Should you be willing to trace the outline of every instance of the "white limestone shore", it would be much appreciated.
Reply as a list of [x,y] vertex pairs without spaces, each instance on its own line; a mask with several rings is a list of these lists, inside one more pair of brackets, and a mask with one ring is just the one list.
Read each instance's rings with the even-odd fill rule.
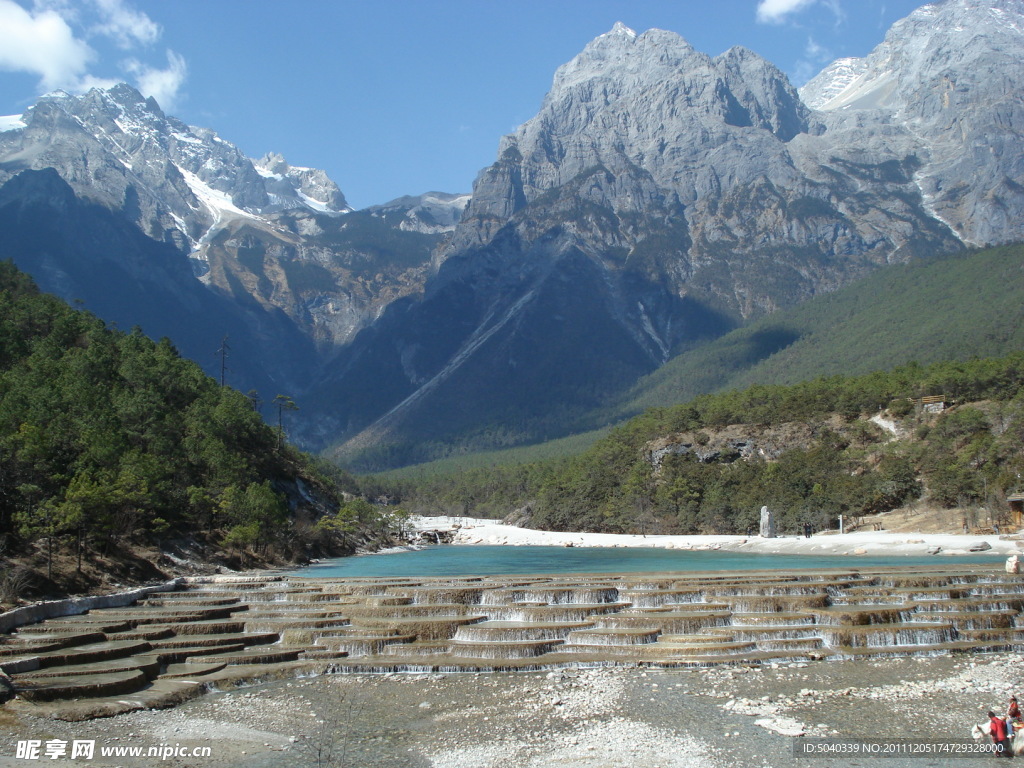
[[763,538],[759,536],[725,535],[628,535],[595,533],[542,531],[502,524],[498,521],[464,517],[415,517],[410,520],[411,529],[430,531],[454,531],[453,545],[561,546],[566,547],[649,547],[682,550],[712,550],[760,554],[854,556],[926,556],[990,555],[994,558],[1024,553],[1024,537],[1016,533],[1001,536],[922,533],[896,533],[885,531],[859,531],[841,534],[834,531],[820,533],[809,537],[787,537]]

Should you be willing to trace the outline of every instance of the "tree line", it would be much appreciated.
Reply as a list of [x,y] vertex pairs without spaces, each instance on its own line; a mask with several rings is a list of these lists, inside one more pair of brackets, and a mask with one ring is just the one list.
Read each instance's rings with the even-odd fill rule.
[[[698,397],[683,405],[652,409],[620,426],[580,455],[563,459],[440,474],[424,473],[395,480],[377,476],[367,487],[389,494],[413,511],[499,518],[518,509],[531,526],[549,529],[641,533],[743,533],[757,528],[761,505],[777,512],[782,529],[797,533],[807,523],[817,530],[836,526],[839,515],[854,517],[893,510],[921,498],[938,507],[987,506],[999,515],[1007,493],[1020,489],[1024,462],[1024,352],[999,358],[905,366],[861,376],[827,376],[792,386],[761,386]],[[776,456],[742,455],[728,450],[702,453],[698,447],[729,425],[745,425],[748,433],[784,424],[800,424],[808,435]],[[938,395],[951,405],[939,414],[924,410],[919,398]],[[882,413],[901,430],[901,440],[868,418]],[[677,447],[655,462],[653,442]],[[742,436],[744,428],[729,428]]]
[[195,363],[182,358],[169,340],[151,341],[138,328],[127,332],[108,329],[102,320],[39,291],[30,278],[8,262],[0,262],[0,535],[8,554],[42,547],[51,563],[54,552],[73,550],[77,556],[109,555],[132,545],[152,545],[183,537],[201,537],[219,547],[294,557],[310,547],[339,550],[354,547],[361,533],[385,528],[381,514],[356,505],[345,494],[357,485],[351,476],[299,452],[262,420],[248,397],[207,377]]

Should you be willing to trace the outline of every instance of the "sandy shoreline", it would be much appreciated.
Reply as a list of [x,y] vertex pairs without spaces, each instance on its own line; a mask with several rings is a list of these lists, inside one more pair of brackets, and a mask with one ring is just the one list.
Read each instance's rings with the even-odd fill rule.
[[1016,533],[998,536],[924,533],[896,533],[885,531],[859,531],[850,533],[826,532],[809,537],[787,537],[765,538],[757,536],[723,535],[634,535],[543,531],[505,525],[497,521],[464,517],[413,517],[408,525],[416,531],[454,531],[452,544],[459,545],[550,546],[575,547],[647,547],[697,551],[710,550],[757,554],[855,556],[926,556],[990,555],[994,558],[1024,553],[1024,537]]

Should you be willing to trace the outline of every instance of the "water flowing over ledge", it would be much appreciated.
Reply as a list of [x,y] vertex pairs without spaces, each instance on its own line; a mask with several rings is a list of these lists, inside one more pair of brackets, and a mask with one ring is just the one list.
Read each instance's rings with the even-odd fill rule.
[[278,574],[190,578],[174,591],[152,593],[125,607],[93,608],[85,614],[55,617],[5,634],[0,642],[0,668],[6,675],[10,712],[68,720],[90,719],[139,709],[173,706],[208,691],[276,679],[335,673],[522,671],[594,666],[687,667],[937,655],[958,652],[1019,652],[1024,649],[1024,576],[1006,573],[999,563],[976,565],[951,560],[919,566],[690,572],[445,577],[323,578]]

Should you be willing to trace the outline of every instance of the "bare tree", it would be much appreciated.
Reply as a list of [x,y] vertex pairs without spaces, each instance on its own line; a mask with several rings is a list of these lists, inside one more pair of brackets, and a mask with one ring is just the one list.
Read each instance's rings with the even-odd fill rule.
[[309,732],[298,734],[296,746],[310,764],[319,768],[343,768],[350,765],[349,752],[354,740],[355,722],[362,713],[364,702],[340,684],[334,683],[329,695],[318,697],[313,704],[315,720],[305,729]]

